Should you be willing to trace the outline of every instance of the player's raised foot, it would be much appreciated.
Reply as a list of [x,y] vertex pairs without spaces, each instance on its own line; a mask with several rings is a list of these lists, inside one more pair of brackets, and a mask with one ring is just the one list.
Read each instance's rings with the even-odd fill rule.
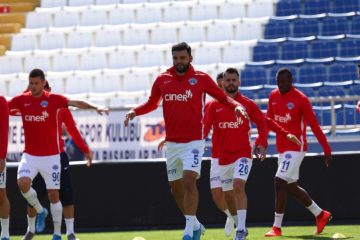
[[265,237],[273,237],[282,236],[282,233],[281,228],[275,227],[273,226],[271,230],[265,234]]
[[320,234],[324,229],[326,225],[332,218],[332,216],[330,212],[323,210],[316,218],[316,222],[317,228],[315,234]]
[[201,234],[202,236],[205,232],[205,227],[201,224],[200,223],[200,228],[198,230],[194,230],[193,232],[193,236],[192,240],[200,240]]
[[188,235],[184,235],[182,239],[183,240],[192,240],[193,238],[192,237]]
[[34,238],[35,234],[29,231],[27,231],[24,236],[22,240],[30,240]]
[[54,234],[52,240],[61,240],[61,236],[59,235]]
[[37,214],[36,223],[36,232],[38,232],[39,233],[44,231],[45,229],[45,221],[48,214],[48,212],[46,208],[45,209],[44,207],[42,212]]
[[225,234],[228,238],[232,233],[234,229],[234,221],[232,217],[227,217],[227,218],[224,229],[225,233]]
[[70,240],[79,240],[78,237],[77,239],[74,233],[70,233],[72,234],[67,235],[67,239]]
[[234,240],[245,240],[247,235],[247,231],[245,230],[237,230],[235,235]]

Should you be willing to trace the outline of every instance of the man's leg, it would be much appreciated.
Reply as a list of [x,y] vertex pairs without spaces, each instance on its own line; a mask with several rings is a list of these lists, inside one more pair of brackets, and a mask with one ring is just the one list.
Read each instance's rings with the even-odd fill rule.
[[10,238],[9,229],[9,220],[10,204],[7,197],[6,188],[0,188],[0,213],[1,231],[1,238]]
[[52,216],[54,228],[54,237],[57,236],[61,236],[61,228],[62,214],[63,208],[62,210],[62,205],[59,199],[59,193],[58,189],[48,189],[48,193],[50,204],[50,208]]

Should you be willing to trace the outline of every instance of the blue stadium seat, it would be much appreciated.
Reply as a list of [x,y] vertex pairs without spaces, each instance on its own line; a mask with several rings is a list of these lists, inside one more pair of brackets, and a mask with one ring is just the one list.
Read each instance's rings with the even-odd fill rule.
[[360,15],[355,15],[357,16],[353,16],[351,23],[352,21],[352,25],[350,33],[353,34],[360,34]]
[[336,114],[336,124],[339,125],[349,125],[360,124],[360,117],[356,109],[356,105],[349,105],[345,104],[342,110],[339,110]]
[[307,64],[303,66],[302,66],[299,71],[300,71],[299,75],[300,77],[298,80],[299,83],[310,83],[323,82],[328,81],[328,76],[326,72],[326,70],[327,70],[325,66],[321,64]]
[[281,59],[286,60],[298,59],[303,58],[307,58],[308,56],[308,43],[305,41],[287,41],[282,44]]
[[328,126],[331,125],[331,108],[329,107],[313,106],[313,108],[314,112],[317,117],[318,121],[319,121],[320,125],[324,126]]
[[360,96],[360,84],[356,84],[352,85],[349,91],[349,94],[352,95],[356,95]]
[[280,46],[279,48],[278,43],[270,43],[260,42],[254,47],[253,52],[253,61],[263,61],[279,59],[280,51],[279,52]]
[[270,21],[266,24],[265,29],[264,37],[267,39],[272,39],[284,37],[288,37],[290,34],[290,24],[288,20],[282,20],[270,19]]
[[251,99],[255,99],[256,97],[256,91],[252,90],[240,90],[241,94]]
[[323,86],[322,88],[321,86],[318,92],[319,92],[319,96],[327,97],[328,96],[345,96],[345,92],[343,88],[338,86]]
[[258,98],[261,99],[265,99],[269,98],[270,92],[274,89],[272,88],[261,88],[263,89],[259,89],[258,92]]
[[295,19],[293,23],[293,31],[292,36],[295,37],[301,37],[314,36],[319,35],[319,19],[315,18],[297,18],[299,19]]
[[297,90],[298,89],[308,97],[317,97],[318,95],[316,91],[312,88],[298,88],[297,86]]
[[310,57],[313,58],[321,58],[334,57],[338,55],[337,52],[337,41],[335,40],[315,40],[311,42],[310,47]]
[[347,63],[336,62],[329,67],[329,81],[332,82],[339,82],[344,81],[357,79],[357,67],[355,64]]
[[331,36],[343,34],[350,33],[350,22],[347,17],[326,17],[323,21],[321,35],[326,36]]
[[343,40],[342,39],[340,46],[340,56],[343,57],[353,57],[360,56],[360,38],[347,38]]
[[244,86],[250,86],[261,85],[266,83],[266,71],[263,67],[251,66],[246,66],[241,72],[241,85]]
[[303,0],[303,4],[304,8],[303,10],[303,14],[310,15],[318,14],[322,13],[326,13],[331,12],[330,9],[330,1],[328,0]]
[[279,16],[287,16],[296,14],[300,14],[301,8],[301,0],[281,0],[277,3],[276,10],[276,15]]
[[338,13],[344,13],[358,11],[360,10],[359,1],[357,0],[333,0],[333,7],[331,12]]

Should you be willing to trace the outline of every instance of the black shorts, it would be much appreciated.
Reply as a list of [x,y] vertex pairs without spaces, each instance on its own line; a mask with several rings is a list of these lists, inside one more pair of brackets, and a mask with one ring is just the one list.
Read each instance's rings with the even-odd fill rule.
[[[59,192],[60,200],[63,206],[67,206],[72,205],[74,204],[73,195],[73,190],[71,180],[69,165],[69,160],[67,155],[64,151],[60,154],[61,158],[61,179],[60,188]],[[35,190],[37,192],[38,198],[39,199],[45,198],[46,194],[47,196],[47,191],[45,182],[39,173],[33,180],[32,182],[32,186]]]

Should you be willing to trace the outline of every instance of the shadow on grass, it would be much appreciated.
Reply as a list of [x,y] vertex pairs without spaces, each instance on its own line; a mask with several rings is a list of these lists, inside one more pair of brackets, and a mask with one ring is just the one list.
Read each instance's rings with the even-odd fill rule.
[[[329,240],[333,239],[333,238],[326,236],[321,236],[307,235],[304,235],[300,236],[284,236],[281,238],[286,239],[303,239],[316,240],[320,240],[324,239]],[[345,238],[340,238],[343,239],[353,239],[353,237],[347,237]]]

